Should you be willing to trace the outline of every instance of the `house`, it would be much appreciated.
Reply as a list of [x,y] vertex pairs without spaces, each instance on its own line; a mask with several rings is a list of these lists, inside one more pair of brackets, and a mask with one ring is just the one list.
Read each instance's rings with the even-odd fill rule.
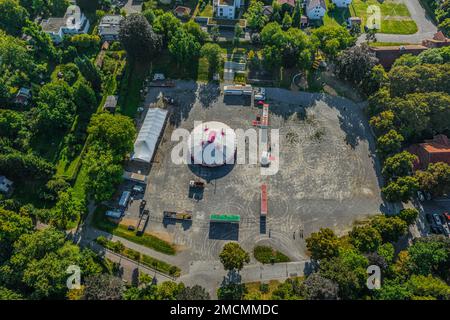
[[296,0],[277,0],[281,7],[282,6],[293,8],[295,7],[295,4]]
[[336,5],[336,7],[343,8],[345,8],[349,6],[352,2],[352,0],[332,0],[332,3]]
[[113,95],[106,97],[106,99],[103,108],[104,111],[107,111],[111,113],[114,113],[116,109],[117,105],[118,97]]
[[125,18],[121,15],[105,15],[101,20],[98,27],[98,32],[100,36],[103,41],[117,41],[119,37],[120,25],[121,21]]
[[216,17],[220,18],[233,19],[235,18],[237,9],[241,8],[241,0],[214,0],[213,3],[213,7]]
[[435,33],[432,39],[426,39],[422,41],[422,45],[427,47],[430,48],[439,48],[443,47],[450,46],[450,39],[445,36],[440,30],[439,32]]
[[269,5],[265,5],[264,7],[263,5],[263,14],[268,17],[271,17],[273,13],[273,7]]
[[305,8],[306,14],[309,19],[315,20],[322,19],[324,16],[327,10],[325,0],[306,0],[305,4]]
[[174,10],[174,14],[179,18],[181,18],[189,16],[191,12],[191,9],[189,7],[181,6],[177,6]]
[[23,88],[20,88],[14,99],[14,103],[19,104],[24,106],[28,105],[29,101],[31,98],[31,90],[27,88],[21,87]]
[[12,191],[13,186],[13,182],[5,177],[6,176],[0,176],[0,192],[4,194],[9,195]]
[[400,46],[388,46],[370,47],[371,51],[375,53],[376,57],[379,59],[379,63],[387,70],[389,70],[397,58],[398,58],[404,54],[418,55],[422,52],[428,49],[427,47],[420,45],[404,45]]
[[436,136],[431,140],[427,140],[423,143],[412,145],[409,149],[408,147],[408,152],[412,153],[418,157],[418,161],[414,162],[414,170],[426,169],[430,163],[442,162],[450,164],[450,139],[445,135],[441,134]]
[[50,35],[53,41],[58,44],[62,42],[65,36],[69,35],[84,34],[88,32],[90,25],[89,21],[86,17],[81,11],[80,7],[74,5],[70,5],[67,9],[64,17],[51,17],[41,22],[41,26],[44,32]]

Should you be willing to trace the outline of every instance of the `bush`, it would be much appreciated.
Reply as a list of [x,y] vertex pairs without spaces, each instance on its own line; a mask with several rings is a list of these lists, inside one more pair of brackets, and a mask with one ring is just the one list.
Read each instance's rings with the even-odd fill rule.
[[413,225],[416,220],[419,214],[418,210],[413,208],[408,208],[406,209],[402,209],[399,214],[398,217],[404,221],[409,225]]
[[269,285],[266,283],[261,283],[260,286],[260,288],[259,288],[261,292],[262,293],[267,294],[269,291]]
[[288,257],[282,253],[276,250],[275,250],[268,246],[256,246],[254,249],[253,253],[256,260],[262,263],[268,264],[271,263],[289,262],[290,261],[289,257]]

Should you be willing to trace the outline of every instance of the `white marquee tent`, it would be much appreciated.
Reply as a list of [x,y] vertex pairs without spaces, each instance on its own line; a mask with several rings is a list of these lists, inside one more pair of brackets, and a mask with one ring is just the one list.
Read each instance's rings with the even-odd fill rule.
[[140,161],[150,163],[153,157],[156,147],[157,143],[162,131],[168,114],[167,110],[156,108],[150,108],[147,113],[134,145],[134,152],[132,156],[132,160]]

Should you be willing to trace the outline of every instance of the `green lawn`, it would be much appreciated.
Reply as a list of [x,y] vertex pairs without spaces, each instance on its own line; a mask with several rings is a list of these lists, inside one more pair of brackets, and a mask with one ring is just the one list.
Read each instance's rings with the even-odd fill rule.
[[213,17],[213,8],[211,4],[207,4],[203,10],[198,12],[197,16],[206,17]]
[[109,240],[104,237],[98,237],[96,240],[99,244],[110,250],[123,255],[133,260],[141,263],[149,267],[157,270],[161,272],[169,275],[178,277],[181,271],[178,267],[165,262],[150,256],[141,253],[135,250],[126,247],[118,241],[114,242]]
[[256,246],[253,251],[253,254],[256,260],[262,263],[267,264],[271,263],[290,262],[290,261],[289,257],[282,253],[276,250],[275,250],[268,246]]
[[107,209],[105,206],[100,205],[96,209],[94,213],[93,222],[93,226],[99,229],[112,234],[155,250],[169,255],[175,255],[176,251],[175,247],[171,244],[161,239],[151,235],[145,233],[142,235],[138,236],[135,231],[128,230],[127,227],[110,222],[104,215]]
[[126,70],[120,86],[119,100],[118,104],[120,108],[120,113],[128,116],[134,118],[138,108],[141,101],[141,95],[140,90],[142,89],[145,78],[148,73],[150,67],[147,65],[128,61],[126,66]]
[[392,0],[385,0],[382,4],[376,0],[353,0],[353,1],[349,8],[351,16],[357,16],[362,18],[363,22],[363,27],[366,23],[367,19],[367,10],[370,5],[375,5],[380,7],[381,15],[381,33],[400,34],[413,34],[417,32],[417,27],[415,23],[410,17],[410,13],[405,4]]
[[[375,5],[380,7],[381,17],[381,28],[380,33],[399,34],[413,34],[417,32],[417,25],[410,17],[410,13],[405,4],[392,0],[385,0],[382,4],[377,0],[354,0],[348,9],[336,8],[333,10],[328,10],[324,18],[324,24],[329,25],[341,25],[345,23],[350,16],[362,17],[362,29],[367,21],[367,10],[370,5]],[[331,8],[331,1],[327,0],[327,6]]]

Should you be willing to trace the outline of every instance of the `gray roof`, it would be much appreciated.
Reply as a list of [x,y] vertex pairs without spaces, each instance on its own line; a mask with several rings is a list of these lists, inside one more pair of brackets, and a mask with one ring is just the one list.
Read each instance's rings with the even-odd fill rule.
[[316,7],[320,6],[324,8],[326,11],[326,5],[325,0],[306,0],[306,8],[309,12],[309,10],[313,10]]
[[102,35],[108,34],[109,35],[118,35],[120,28],[120,22],[124,19],[123,16],[119,15],[106,15],[101,19],[98,29],[99,27],[99,34]]
[[47,20],[43,20],[41,24],[41,26],[44,32],[59,32],[60,28],[66,25],[66,19],[64,18],[48,18]]
[[108,96],[105,101],[103,109],[114,109],[117,105],[117,101],[118,97],[116,96]]
[[43,31],[48,32],[59,32],[61,27],[70,27],[80,20],[82,15],[80,7],[73,5],[69,5],[64,16],[65,17],[51,17],[46,20],[42,20],[41,24]]

